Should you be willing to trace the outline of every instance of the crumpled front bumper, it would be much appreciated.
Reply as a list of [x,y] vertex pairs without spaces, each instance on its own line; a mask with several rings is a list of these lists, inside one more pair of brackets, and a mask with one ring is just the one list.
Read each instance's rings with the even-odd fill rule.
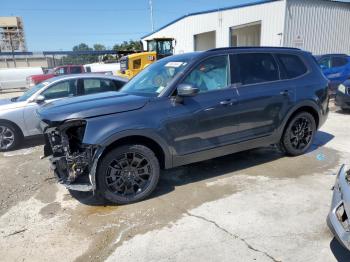
[[68,189],[76,191],[96,191],[96,179],[95,179],[98,161],[103,152],[104,148],[98,145],[92,145],[82,144],[80,139],[71,136],[71,138],[68,137],[66,131],[70,128],[80,127],[79,122],[77,121],[72,121],[58,127],[49,127],[43,124],[45,137],[44,156],[49,158],[51,170],[52,170],[59,183],[63,185]]
[[336,182],[333,189],[333,194],[331,208],[327,218],[327,222],[328,226],[334,235],[341,244],[350,251],[350,222],[349,218],[350,212],[350,185],[347,180],[347,176],[349,172],[349,170],[344,164],[337,175]]

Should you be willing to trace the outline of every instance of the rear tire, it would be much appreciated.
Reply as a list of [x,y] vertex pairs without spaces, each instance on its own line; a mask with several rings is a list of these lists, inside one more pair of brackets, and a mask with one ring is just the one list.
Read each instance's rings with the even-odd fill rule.
[[16,149],[21,143],[23,139],[23,135],[22,134],[15,125],[12,124],[7,122],[0,122],[0,151],[8,151]]
[[306,112],[301,112],[294,116],[289,122],[286,127],[282,138],[281,143],[286,154],[293,156],[303,155],[309,149],[312,144],[316,131],[316,123],[314,117],[310,113]]
[[113,150],[107,153],[101,161],[98,168],[97,177],[97,184],[99,193],[105,198],[114,203],[119,204],[128,204],[142,200],[149,196],[154,190],[158,183],[160,171],[159,161],[152,150],[142,145],[124,145]]

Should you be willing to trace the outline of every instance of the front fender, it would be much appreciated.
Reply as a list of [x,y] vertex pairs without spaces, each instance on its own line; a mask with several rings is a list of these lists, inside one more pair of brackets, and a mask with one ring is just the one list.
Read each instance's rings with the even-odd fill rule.
[[172,159],[168,144],[165,138],[157,131],[160,130],[159,121],[148,118],[149,121],[144,121],[144,118],[138,118],[131,115],[126,116],[118,115],[104,117],[91,119],[86,119],[87,123],[83,140],[82,142],[85,144],[97,145],[100,147],[104,148],[121,139],[133,136],[139,136],[153,141],[161,147],[164,153],[165,159],[165,168],[170,168],[172,165]]

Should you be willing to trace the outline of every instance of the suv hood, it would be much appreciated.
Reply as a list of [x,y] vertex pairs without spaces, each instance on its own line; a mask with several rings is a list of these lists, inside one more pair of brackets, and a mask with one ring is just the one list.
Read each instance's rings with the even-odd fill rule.
[[88,118],[134,110],[140,109],[148,102],[149,98],[116,92],[105,92],[107,93],[102,93],[77,97],[57,100],[42,106],[38,111],[41,120],[47,123],[58,122],[62,122],[69,119],[81,119]]

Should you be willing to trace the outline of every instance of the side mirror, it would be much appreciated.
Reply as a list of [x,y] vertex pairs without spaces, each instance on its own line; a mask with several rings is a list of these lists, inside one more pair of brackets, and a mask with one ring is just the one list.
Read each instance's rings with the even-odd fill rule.
[[38,95],[40,96],[37,96],[35,100],[34,100],[37,104],[41,104],[45,102],[45,97],[42,95]]
[[199,89],[189,84],[180,84],[177,88],[177,95],[180,97],[192,97],[198,94],[199,93]]
[[320,68],[323,70],[327,69],[327,66],[326,66],[322,64],[321,63]]

